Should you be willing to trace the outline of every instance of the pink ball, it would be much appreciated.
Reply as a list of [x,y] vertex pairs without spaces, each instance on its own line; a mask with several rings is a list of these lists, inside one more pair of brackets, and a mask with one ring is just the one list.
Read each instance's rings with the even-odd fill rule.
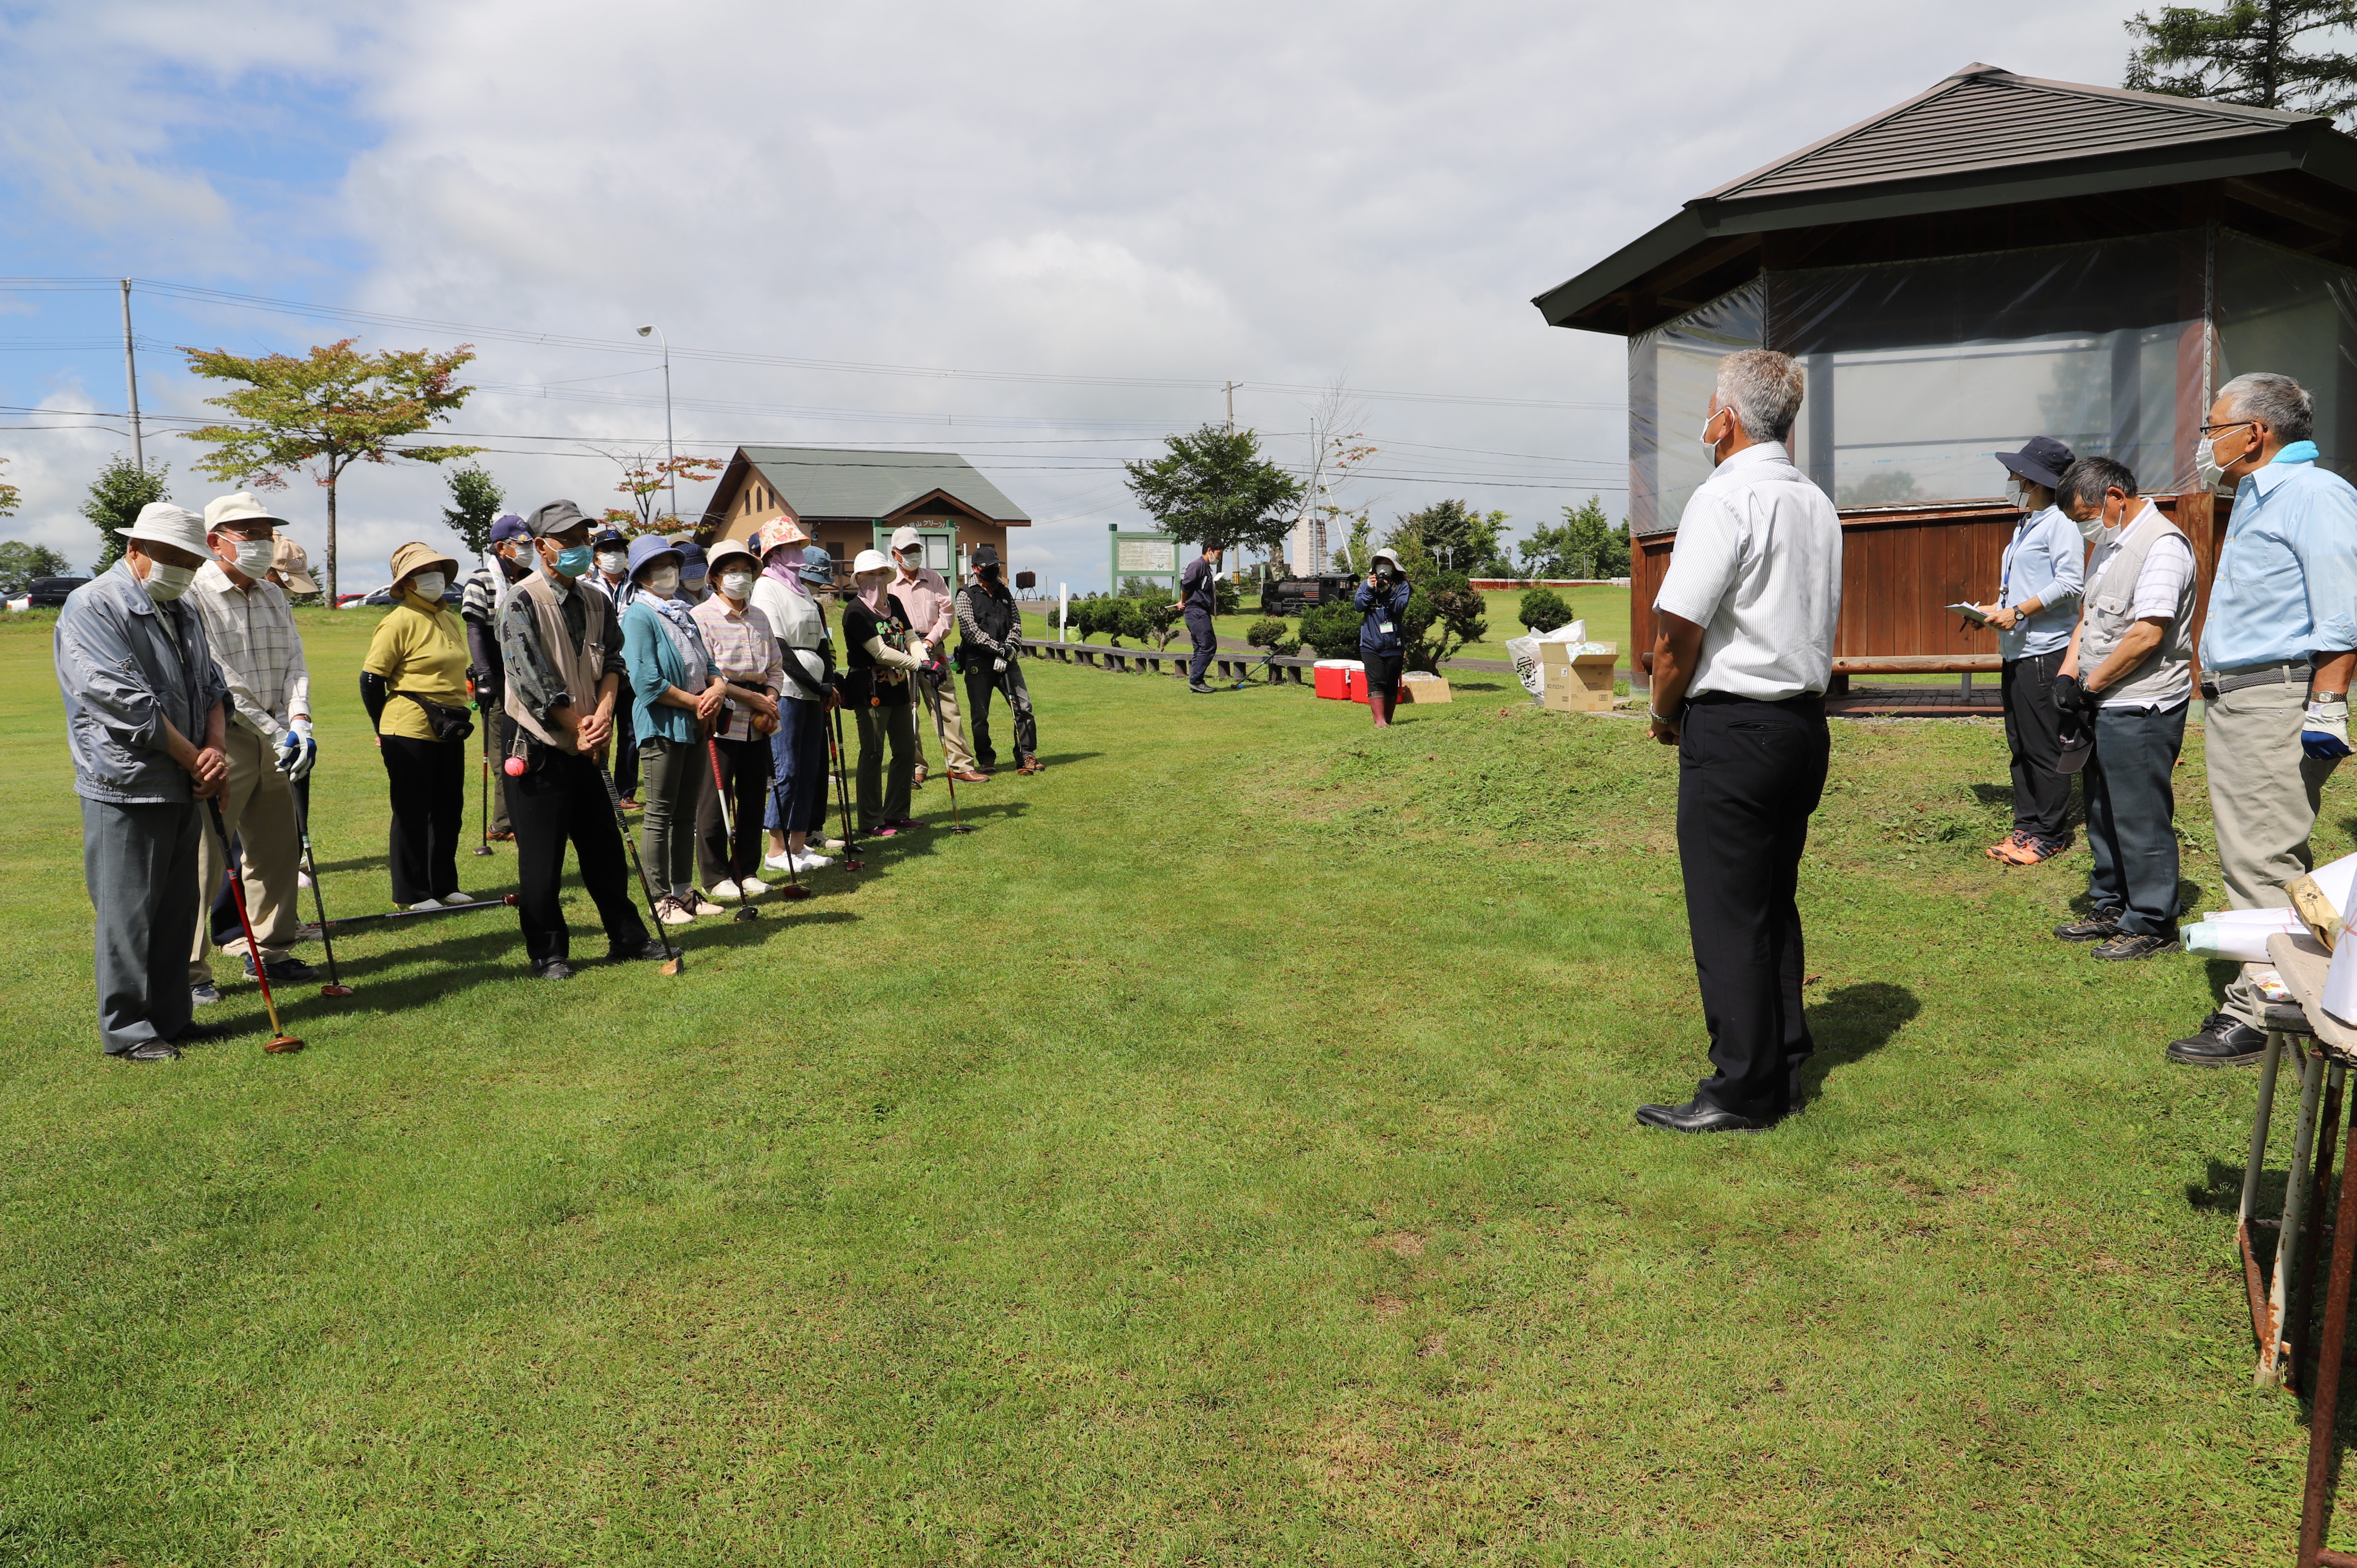
[[522,777],[527,769],[522,757],[511,757],[503,764],[503,771],[510,778]]

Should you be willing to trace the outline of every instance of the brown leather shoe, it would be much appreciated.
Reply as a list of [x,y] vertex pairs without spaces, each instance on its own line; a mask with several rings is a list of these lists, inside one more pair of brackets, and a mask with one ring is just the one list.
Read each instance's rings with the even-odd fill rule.
[[949,771],[949,777],[957,781],[974,783],[987,782],[987,776],[970,768],[952,768]]

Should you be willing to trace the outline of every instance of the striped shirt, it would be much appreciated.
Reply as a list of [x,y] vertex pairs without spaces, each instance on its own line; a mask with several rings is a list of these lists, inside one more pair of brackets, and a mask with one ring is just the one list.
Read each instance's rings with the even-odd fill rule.
[[234,714],[253,734],[274,741],[293,716],[309,717],[308,677],[302,647],[284,591],[266,580],[255,580],[244,590],[235,586],[219,561],[210,561],[198,571],[187,597],[202,618],[210,649],[227,685]]
[[[776,694],[784,679],[782,655],[767,617],[748,603],[743,611],[733,610],[726,599],[716,593],[691,610],[714,663],[727,682]],[[734,705],[726,709],[726,725],[717,737],[741,741],[751,737],[750,711]]]

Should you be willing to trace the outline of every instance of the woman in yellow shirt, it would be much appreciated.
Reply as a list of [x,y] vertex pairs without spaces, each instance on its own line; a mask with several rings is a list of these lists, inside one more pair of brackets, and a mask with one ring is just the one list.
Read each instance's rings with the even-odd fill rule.
[[441,600],[456,572],[456,562],[421,542],[402,545],[392,556],[393,606],[377,628],[363,664],[361,685],[388,777],[391,800],[389,864],[395,902],[414,910],[472,902],[457,886],[456,854],[463,817],[465,739],[472,731],[467,683],[468,652],[462,618]]

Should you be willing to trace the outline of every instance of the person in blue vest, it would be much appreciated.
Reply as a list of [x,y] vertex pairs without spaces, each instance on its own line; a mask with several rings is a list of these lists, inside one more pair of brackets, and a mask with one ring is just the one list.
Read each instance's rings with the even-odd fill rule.
[[2061,768],[2061,722],[2055,708],[2055,682],[2078,618],[2086,546],[2081,529],[2055,502],[2063,476],[2077,459],[2069,446],[2050,437],[2035,436],[2020,451],[1995,455],[2008,473],[2008,499],[2023,514],[2001,557],[1999,593],[1995,602],[1977,607],[1999,634],[2002,692],[2014,807],[2011,832],[1986,852],[1992,858],[2009,865],[2036,865],[2069,848],[2070,775]]
[[[2357,488],[2319,465],[2311,394],[2287,375],[2257,373],[2237,376],[2220,389],[2194,454],[2198,476],[2206,485],[2233,484],[2233,508],[2215,568],[2198,656],[2203,682],[2205,754],[2220,867],[2230,908],[2273,908],[2288,904],[2286,887],[2313,866],[2310,839],[2324,785],[2349,749],[2347,693],[2357,660]],[[2236,978],[2198,1032],[2168,1047],[2170,1060],[2200,1067],[2255,1063],[2265,1054],[2264,996],[2248,978]]]
[[1370,712],[1375,727],[1389,727],[1396,705],[1405,654],[1403,618],[1414,591],[1397,554],[1387,547],[1374,553],[1367,578],[1355,594],[1354,606],[1362,615],[1359,650],[1365,674]]

